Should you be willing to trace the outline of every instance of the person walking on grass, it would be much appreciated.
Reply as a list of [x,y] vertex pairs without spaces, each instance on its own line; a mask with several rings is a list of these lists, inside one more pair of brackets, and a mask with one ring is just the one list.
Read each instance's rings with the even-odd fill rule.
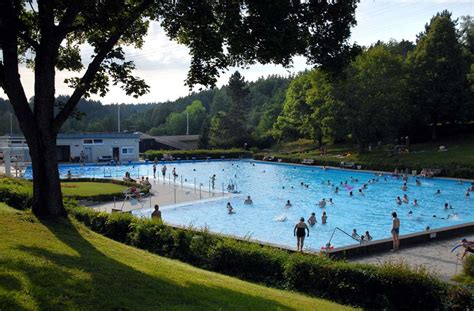
[[393,239],[393,251],[397,251],[399,248],[399,237],[400,221],[398,217],[396,212],[392,212],[392,216],[393,218],[392,223],[392,227],[391,232]]
[[299,251],[303,252],[304,241],[306,230],[307,232],[307,237],[309,237],[309,227],[306,225],[305,220],[302,216],[299,222],[295,225],[294,230],[294,234],[297,238],[297,251]]

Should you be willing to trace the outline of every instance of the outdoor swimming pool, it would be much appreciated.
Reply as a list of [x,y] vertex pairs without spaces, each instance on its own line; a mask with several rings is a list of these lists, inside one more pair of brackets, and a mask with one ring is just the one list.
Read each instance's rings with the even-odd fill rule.
[[[315,226],[310,228],[310,237],[305,240],[306,247],[318,249],[327,243],[336,226],[350,233],[355,227],[360,235],[368,230],[375,240],[390,237],[391,221],[391,212],[396,210],[401,221],[401,234],[423,231],[426,227],[437,228],[474,221],[474,198],[466,198],[464,195],[470,183],[466,182],[460,184],[455,181],[443,179],[421,179],[421,186],[416,186],[414,177],[409,177],[407,192],[400,189],[404,182],[387,175],[379,178],[378,182],[368,184],[368,188],[363,191],[364,195],[359,195],[358,190],[363,184],[376,177],[374,173],[334,169],[323,170],[316,167],[246,161],[229,161],[166,163],[169,174],[174,166],[179,175],[178,184],[182,181],[193,189],[195,178],[198,185],[202,182],[204,191],[208,189],[210,176],[216,174],[216,190],[220,190],[232,180],[236,183],[241,193],[230,199],[167,208],[163,207],[162,214],[164,221],[172,224],[197,227],[207,226],[210,231],[244,237],[294,247],[293,227],[300,217],[308,218],[311,212],[315,212],[318,222]],[[139,174],[153,178],[152,164],[139,164],[141,165],[112,167],[108,166],[62,166],[59,171],[63,177],[70,168],[73,175],[102,178],[111,175],[115,178],[121,178],[127,170],[135,177]],[[358,243],[338,231],[331,242],[336,247]],[[410,204],[397,205],[394,198],[408,194]],[[334,204],[329,204],[323,209],[316,204],[323,198],[333,198]],[[339,184],[346,181],[354,188],[352,198],[347,189]],[[226,204],[230,200],[236,214],[227,215]],[[247,194],[252,197],[254,204],[250,206],[242,204]],[[135,212],[140,215],[149,217],[152,211],[148,209]],[[321,224],[321,215],[324,210],[328,216],[327,224]],[[339,194],[334,193],[335,187],[327,184],[328,180],[339,187]],[[284,207],[286,200],[290,200],[293,205],[290,209]],[[288,217],[284,223],[273,220],[283,216]],[[444,205],[447,201],[454,209],[445,210]],[[419,201],[418,208],[412,205],[413,198]],[[437,189],[441,190],[441,195],[434,195]],[[157,167],[157,174],[160,174],[161,163]],[[308,188],[301,186],[301,182],[308,184]],[[359,181],[352,183],[351,176]],[[32,177],[27,170],[25,177]]]

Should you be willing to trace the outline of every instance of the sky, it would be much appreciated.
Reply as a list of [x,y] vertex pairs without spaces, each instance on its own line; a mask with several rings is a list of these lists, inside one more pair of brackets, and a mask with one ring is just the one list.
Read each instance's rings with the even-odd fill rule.
[[[425,25],[433,15],[445,9],[451,12],[454,18],[464,15],[474,15],[474,0],[362,0],[359,4],[356,13],[357,24],[352,30],[350,41],[366,46],[379,40],[386,41],[391,39],[400,40],[404,39],[414,41],[417,34],[423,31]],[[158,23],[152,22],[142,50],[128,49],[127,55],[129,59],[135,61],[137,68],[135,74],[145,79],[150,88],[149,93],[136,99],[127,95],[118,87],[110,86],[110,92],[104,97],[93,97],[93,99],[100,100],[105,104],[118,103],[137,103],[160,102],[176,99],[189,94],[189,88],[184,85],[190,61],[190,57],[187,48],[168,39]],[[238,69],[249,82],[271,74],[286,75],[299,72],[310,67],[303,57],[294,57],[293,67],[289,69],[274,65],[254,65],[247,69],[235,68],[231,68],[219,78],[217,86],[221,86],[227,83],[229,76]],[[32,97],[34,82],[33,73],[22,66],[20,72],[22,81],[28,97]],[[62,81],[72,74],[65,72],[58,72],[56,78],[56,95],[68,95],[72,93],[72,89],[68,88]],[[89,59],[91,55],[91,49],[83,48],[82,53],[83,59]],[[6,97],[1,90],[0,96]]]

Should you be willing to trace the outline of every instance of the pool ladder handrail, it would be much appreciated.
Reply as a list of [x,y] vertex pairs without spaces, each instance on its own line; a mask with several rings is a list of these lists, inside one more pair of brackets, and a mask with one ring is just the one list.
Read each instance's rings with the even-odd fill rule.
[[331,236],[330,239],[326,245],[326,247],[327,247],[331,246],[331,242],[334,235],[337,229],[338,230],[340,231],[349,237],[360,243],[360,240],[359,240],[355,238],[351,235],[345,231],[338,227],[335,227]]

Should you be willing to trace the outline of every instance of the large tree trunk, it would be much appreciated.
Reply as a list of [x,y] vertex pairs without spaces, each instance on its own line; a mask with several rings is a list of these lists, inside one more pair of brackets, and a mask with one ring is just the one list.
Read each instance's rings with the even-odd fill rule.
[[34,214],[39,217],[58,216],[66,216],[66,212],[63,205],[63,201],[59,177],[56,149],[56,135],[42,135],[38,132],[34,137],[27,137],[30,150],[30,155],[32,159],[33,181],[33,204],[32,209]]

